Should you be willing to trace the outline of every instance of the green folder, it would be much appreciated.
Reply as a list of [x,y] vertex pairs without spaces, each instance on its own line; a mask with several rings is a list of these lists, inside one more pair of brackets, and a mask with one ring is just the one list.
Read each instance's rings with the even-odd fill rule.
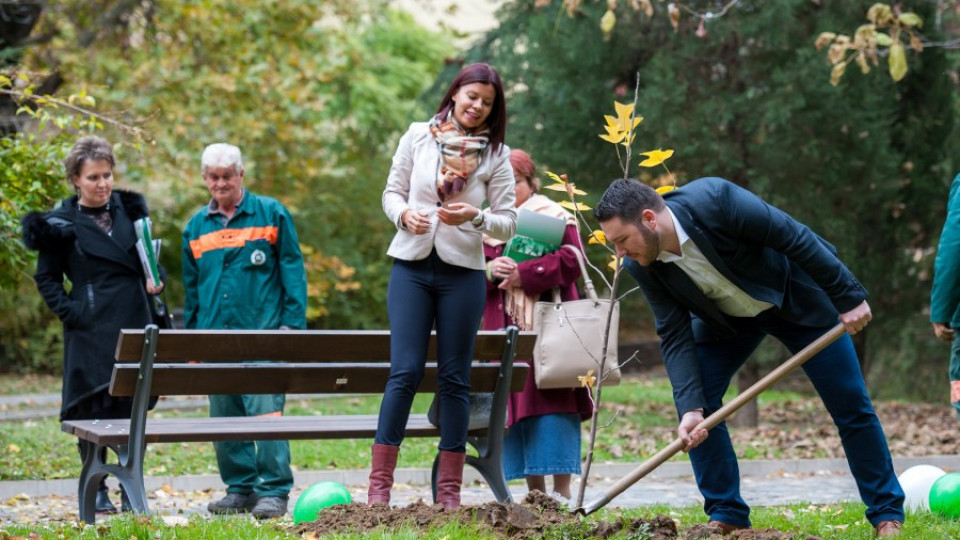
[[537,258],[557,250],[560,246],[566,226],[566,220],[541,214],[524,209],[519,212],[517,223],[516,234],[506,244],[503,255],[519,262]]

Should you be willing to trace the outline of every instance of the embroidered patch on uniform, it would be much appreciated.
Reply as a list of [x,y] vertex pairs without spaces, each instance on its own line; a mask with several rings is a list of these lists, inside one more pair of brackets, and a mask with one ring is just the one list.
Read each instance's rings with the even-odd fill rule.
[[253,265],[260,265],[264,264],[266,260],[266,256],[263,251],[258,249],[254,251],[251,255],[250,260]]

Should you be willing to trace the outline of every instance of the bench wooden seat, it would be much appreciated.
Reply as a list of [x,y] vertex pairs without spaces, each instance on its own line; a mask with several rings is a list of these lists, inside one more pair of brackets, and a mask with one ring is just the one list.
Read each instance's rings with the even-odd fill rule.
[[[80,518],[88,523],[94,522],[96,489],[103,475],[114,475],[124,487],[135,512],[148,513],[143,476],[143,461],[147,443],[205,442],[265,440],[374,439],[378,416],[345,414],[266,417],[194,418],[152,418],[147,414],[150,396],[295,393],[300,394],[382,394],[389,374],[389,331],[339,331],[159,330],[152,325],[143,330],[121,330],[110,388],[112,396],[133,396],[134,406],[130,420],[64,420],[60,429],[79,438],[85,457],[79,481]],[[469,431],[468,442],[477,453],[468,452],[466,463],[477,469],[500,503],[512,500],[502,469],[502,450],[508,394],[523,389],[530,368],[525,364],[514,365],[514,357],[531,357],[536,335],[511,329],[478,332],[471,375],[471,392],[492,394],[489,416]],[[406,437],[439,437],[439,430],[422,414],[410,414]],[[435,337],[431,337],[426,372],[417,393],[436,392]],[[117,454],[117,463],[109,463],[102,457],[108,448]],[[435,459],[432,478],[434,499],[436,495],[437,464]]]
[[[148,420],[145,435],[145,443],[208,442],[213,438],[217,441],[348,439],[374,438],[377,425],[378,415],[336,415],[323,416],[245,417],[241,423],[234,418],[152,418]],[[129,435],[129,425],[126,421],[98,420],[71,421],[72,434],[96,444],[111,446],[126,443]],[[439,429],[432,425],[423,414],[417,415],[411,414],[406,429],[406,437],[439,437]],[[483,436],[487,429],[476,429],[469,432],[473,436]]]

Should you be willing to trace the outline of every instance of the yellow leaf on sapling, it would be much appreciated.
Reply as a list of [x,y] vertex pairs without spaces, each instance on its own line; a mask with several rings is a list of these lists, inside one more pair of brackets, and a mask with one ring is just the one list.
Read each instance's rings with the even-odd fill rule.
[[645,167],[653,167],[661,164],[671,157],[675,152],[671,149],[665,150],[660,149],[642,153],[640,154],[648,157],[643,161],[638,165]]
[[604,231],[597,229],[599,230],[593,230],[588,241],[588,244],[599,244],[606,245],[606,239]]
[[568,200],[565,200],[558,203],[561,206],[570,210],[575,210],[584,211],[591,210],[591,207],[585,204],[581,203],[574,203]]
[[544,189],[547,189],[560,192],[566,192],[566,186],[563,184],[553,184],[549,185],[543,186]]
[[634,110],[634,104],[630,103],[626,104],[615,101],[614,104],[618,119],[623,123],[633,114]]
[[655,189],[656,192],[661,195],[674,190],[677,189],[676,186],[662,186]]
[[559,184],[564,184],[565,180],[556,174],[550,171],[546,171],[546,174],[555,182]]
[[626,133],[617,131],[615,134],[599,134],[599,137],[604,140],[613,144],[617,144],[624,140]]
[[590,369],[592,370],[588,370],[587,374],[582,376],[577,376],[580,383],[581,387],[588,387],[593,388],[597,378],[593,376],[594,370]]
[[611,255],[611,259],[612,259],[610,263],[608,263],[608,266],[611,270],[616,271],[619,266],[620,260],[618,256],[616,255]]

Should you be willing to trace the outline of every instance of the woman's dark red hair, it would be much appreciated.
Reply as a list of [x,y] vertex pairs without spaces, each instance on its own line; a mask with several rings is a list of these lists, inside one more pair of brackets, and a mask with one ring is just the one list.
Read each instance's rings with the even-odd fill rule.
[[499,75],[493,67],[485,63],[476,63],[465,66],[454,79],[443,97],[437,110],[437,115],[444,119],[454,106],[453,96],[462,86],[473,83],[491,84],[495,90],[495,99],[490,113],[486,121],[486,126],[490,133],[489,138],[493,153],[497,153],[504,142],[506,119],[506,106],[503,85]]

